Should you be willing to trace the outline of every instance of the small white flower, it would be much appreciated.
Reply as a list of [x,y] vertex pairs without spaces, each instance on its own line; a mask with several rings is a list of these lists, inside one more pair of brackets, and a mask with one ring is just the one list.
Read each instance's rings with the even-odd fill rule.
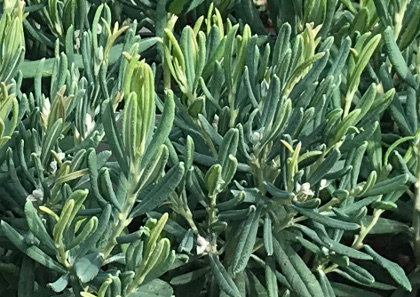
[[44,98],[41,111],[41,119],[42,125],[45,129],[47,127],[49,115],[50,115],[51,108],[51,104],[48,98]]
[[[58,165],[56,160],[54,159],[50,164],[50,166],[49,164],[52,173],[54,174],[57,170],[58,166],[56,165]],[[63,153],[57,153],[58,156],[60,160],[61,161],[65,159],[65,154]]]
[[309,183],[305,183],[301,185],[299,183],[297,186],[297,190],[296,188],[297,192],[298,192],[302,193],[308,196],[313,196],[314,194],[310,187],[311,187]]
[[42,113],[48,116],[48,115],[50,112],[51,108],[51,104],[48,98],[44,98],[42,108]]
[[322,247],[321,250],[324,255],[329,255],[330,253],[329,249],[325,247]]
[[218,115],[215,115],[212,123],[212,127],[217,130],[218,129],[219,117]]
[[50,163],[49,167],[53,175],[55,172],[56,172],[58,167],[57,168],[57,163],[55,160]]
[[88,112],[85,117],[86,131],[85,137],[91,133],[95,127],[95,122],[92,118],[92,117]]
[[200,236],[197,239],[197,254],[199,255],[205,253],[205,252],[208,253],[208,249],[210,244],[204,237]]
[[75,42],[74,45],[74,49],[77,50],[80,48],[80,30],[75,30],[74,33],[74,38]]
[[261,136],[262,137],[260,132],[256,131],[251,135],[251,141],[254,145],[255,144],[261,140]]
[[320,190],[321,190],[327,187],[328,185],[327,180],[326,179],[322,179],[320,183]]
[[39,186],[34,190],[33,190],[31,194],[27,197],[27,200],[30,201],[37,203],[43,202],[42,201],[42,199],[44,195],[44,192],[41,186]]

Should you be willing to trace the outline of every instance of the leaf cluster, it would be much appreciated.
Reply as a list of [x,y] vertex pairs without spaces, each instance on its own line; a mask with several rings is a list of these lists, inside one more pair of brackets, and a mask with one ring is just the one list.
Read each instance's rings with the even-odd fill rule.
[[[420,62],[419,42],[420,8],[418,1],[352,0],[253,1],[249,0],[174,0],[90,1],[68,0],[28,1],[4,0],[0,24],[0,296],[148,297],[153,296],[355,296],[415,296],[419,290],[420,240],[420,140],[418,107]],[[410,247],[413,266],[401,268],[396,252],[381,248],[374,242],[392,236]]]

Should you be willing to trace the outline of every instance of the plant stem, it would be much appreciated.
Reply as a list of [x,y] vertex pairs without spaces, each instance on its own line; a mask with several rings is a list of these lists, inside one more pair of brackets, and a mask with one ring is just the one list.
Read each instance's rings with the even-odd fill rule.
[[193,219],[191,211],[189,210],[190,211],[186,211],[182,214],[189,224],[193,232],[194,232],[198,237],[199,233],[198,229]]
[[202,127],[202,126],[198,120],[194,119],[193,118],[194,123],[199,127],[201,134],[203,138],[209,147],[214,158],[217,159],[218,157],[218,153],[213,143],[213,142],[209,136],[206,132]]
[[164,90],[169,90],[171,87],[171,74],[169,69],[165,61],[163,63],[163,74],[164,86]]
[[363,241],[369,233],[371,230],[376,224],[381,215],[384,211],[384,210],[379,209],[375,209],[373,213],[373,215],[372,219],[369,224],[365,227],[362,225],[360,228],[360,232],[359,234],[352,245],[353,248],[357,249],[361,249],[363,246]]
[[229,92],[228,99],[230,111],[230,118],[229,127],[233,128],[235,125],[237,114],[237,110],[235,110],[235,106],[236,88],[236,84],[231,88],[233,89]]
[[69,252],[65,250],[63,245],[60,245],[58,249],[58,253],[57,260],[66,267],[66,269],[70,270],[72,266],[70,264],[68,261],[68,256]]
[[412,224],[413,232],[413,250],[415,258],[416,264],[420,266],[420,153],[419,149],[420,143],[417,139],[416,144],[413,148],[417,161],[416,168],[416,178],[417,180],[415,184],[413,207],[413,220]]
[[[128,217],[134,203],[136,197],[136,193],[129,195],[127,200],[122,210],[118,215],[118,221],[113,227],[111,235],[104,249],[104,259],[106,259],[110,254],[117,243],[116,237],[117,238],[122,233],[124,229],[131,221]],[[131,190],[129,193],[132,192]]]
[[[413,248],[415,259],[417,265],[420,265],[420,182],[419,178],[420,176],[417,176],[417,181],[415,184],[415,194],[414,198],[413,217],[413,221],[412,226],[414,235],[413,242]],[[420,162],[418,159],[418,165],[416,166],[420,167]]]
[[[209,219],[209,226],[215,222],[216,220],[216,201],[217,195],[211,195],[210,197],[209,195],[210,204],[209,211],[208,209]],[[210,230],[209,228],[209,232],[210,234]]]
[[347,93],[344,102],[344,106],[342,118],[345,118],[348,114],[350,110],[351,104],[354,94],[354,92],[350,92],[352,93]]
[[208,234],[211,235],[211,242],[210,240],[211,251],[217,251],[217,238],[216,234],[212,232],[211,227],[211,225],[217,221],[216,210],[216,206],[217,194],[209,196],[210,204],[211,205],[207,208],[208,216],[208,224],[207,228],[208,230]]
[[[361,229],[359,235],[356,237],[354,243],[352,244],[352,248],[359,250],[363,247],[363,241],[377,222],[384,210],[379,209],[375,209],[373,215],[372,219],[369,224],[365,227],[362,224]],[[335,263],[324,269],[323,270],[325,274],[331,272],[339,266],[339,265]]]
[[259,159],[260,158],[254,157],[252,161],[251,162],[251,166],[255,183],[261,194],[265,195],[266,192],[264,184],[264,180],[263,171],[261,167],[261,163]]

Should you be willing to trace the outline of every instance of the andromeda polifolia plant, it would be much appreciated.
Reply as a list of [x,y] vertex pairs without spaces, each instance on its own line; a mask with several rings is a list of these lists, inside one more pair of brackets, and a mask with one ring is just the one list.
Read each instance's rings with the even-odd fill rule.
[[3,0],[0,24],[0,296],[20,296],[146,297],[163,296],[256,297],[415,296],[419,293],[420,237],[420,132],[419,128],[420,10],[419,1],[337,0],[256,1],[252,0],[90,1],[68,0],[40,1]]

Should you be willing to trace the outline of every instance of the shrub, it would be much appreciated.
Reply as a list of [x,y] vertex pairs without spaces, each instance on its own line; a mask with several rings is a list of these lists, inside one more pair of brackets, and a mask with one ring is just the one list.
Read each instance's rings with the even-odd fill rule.
[[[0,28],[0,78],[1,82],[0,129],[0,296],[68,296],[99,297],[202,296],[415,296],[419,289],[418,268],[420,264],[419,125],[418,113],[420,5],[418,1],[252,0],[186,1],[80,1],[76,0],[36,1],[4,0]],[[380,243],[393,235],[399,249],[410,243],[408,256],[389,249]],[[413,260],[413,265],[399,266],[397,255]]]

